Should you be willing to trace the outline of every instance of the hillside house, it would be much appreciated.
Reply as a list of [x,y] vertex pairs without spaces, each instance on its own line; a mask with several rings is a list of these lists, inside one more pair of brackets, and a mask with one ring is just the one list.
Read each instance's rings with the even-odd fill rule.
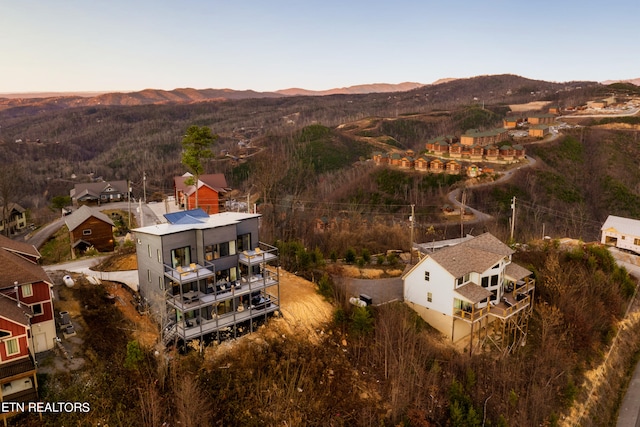
[[188,185],[186,182],[191,179],[194,179],[193,175],[187,172],[183,176],[174,177],[174,194],[176,203],[180,205],[182,209],[188,210],[196,208],[200,208],[210,214],[218,213],[223,211],[224,201],[224,195],[231,190],[228,186],[224,174],[210,174],[200,175],[197,185],[197,192],[198,206],[196,206],[196,184]]
[[483,158],[484,154],[484,147],[483,147],[479,145],[472,145],[470,146],[466,146],[469,151],[468,157],[473,160],[480,160]]
[[85,251],[90,247],[94,247],[98,252],[110,252],[114,250],[115,244],[113,232],[114,224],[112,220],[106,215],[100,212],[95,212],[87,206],[83,205],[77,210],[65,217],[65,222],[70,234],[70,241],[73,257]]
[[445,136],[439,136],[427,141],[425,147],[428,152],[443,153],[447,153],[449,149],[448,146],[458,141],[457,137],[450,135]]
[[440,136],[430,140],[426,143],[425,147],[428,152],[439,153],[447,153],[449,150],[449,146],[457,141],[453,136]]
[[[38,386],[36,374],[35,354],[49,350],[55,346],[56,330],[51,292],[52,282],[44,270],[37,263],[41,256],[34,246],[0,236],[0,401],[20,403],[38,401]],[[1,416],[6,426],[7,419],[17,414],[17,411],[3,411]]]
[[469,130],[460,137],[460,143],[468,146],[477,145],[484,146],[497,143],[508,140],[509,138],[508,130],[504,128],[498,128],[485,131],[481,131],[474,129]]
[[16,300],[29,309],[33,314],[30,321],[31,329],[31,349],[33,353],[37,353],[52,349],[56,335],[51,289],[53,283],[44,270],[38,263],[41,256],[37,249],[32,245],[0,236],[0,293]]
[[277,265],[272,268],[269,264],[277,263],[278,253],[276,248],[259,241],[258,227],[261,214],[230,212],[209,215],[200,208],[165,215],[166,223],[135,229],[140,294],[161,326],[165,345],[172,342],[183,343],[196,339],[202,342],[234,337],[253,330],[279,309],[279,275]]
[[550,130],[549,126],[548,126],[544,124],[540,124],[538,125],[530,126],[528,130],[528,134],[530,137],[534,137],[543,138],[549,134],[549,130]]
[[424,172],[428,171],[429,166],[429,162],[428,158],[424,156],[419,156],[415,163],[415,169],[418,171]]
[[413,157],[409,155],[404,155],[406,156],[402,156],[399,167],[402,169],[414,169],[415,165],[415,161]]
[[492,343],[500,343],[502,350],[508,351],[526,338],[526,320],[531,311],[535,286],[530,271],[511,262],[513,250],[488,232],[476,237],[470,236],[455,241],[452,245],[439,245],[443,248],[423,254],[419,262],[403,276],[405,303],[412,308],[427,322],[454,342],[469,337],[471,353],[475,332],[480,342],[482,337],[481,331],[488,337],[490,326],[496,334],[492,339]]
[[511,161],[515,159],[515,151],[512,146],[506,145],[502,145],[499,150],[499,154],[502,159],[506,161]]
[[117,181],[109,182],[102,181],[98,182],[76,184],[70,192],[71,199],[74,206],[89,205],[99,205],[104,203],[124,201],[128,200],[128,186],[126,181]]
[[[30,335],[31,329],[30,320],[33,316],[32,311],[26,306],[0,292],[0,342],[0,401],[9,405],[21,404],[38,401],[38,387],[35,362],[30,343]],[[2,410],[1,417],[6,427],[7,419],[22,412],[17,410],[18,408],[7,406],[16,410]]]
[[402,157],[403,157],[400,153],[394,152],[396,153],[392,153],[389,157],[389,164],[392,166],[400,166],[402,161]]
[[445,170],[445,166],[443,161],[437,158],[436,158],[429,163],[429,172],[436,173],[440,173],[444,171]]
[[553,114],[545,113],[543,114],[539,114],[529,115],[527,118],[527,122],[531,125],[549,124],[553,124],[555,121],[556,116]]
[[640,255],[640,220],[609,215],[601,228],[601,243],[608,246],[612,246],[621,249],[628,250]]
[[447,162],[445,166],[445,169],[447,173],[452,175],[459,174],[460,174],[461,170],[461,166],[460,163],[454,160],[450,160],[452,161]]
[[503,127],[507,129],[513,129],[517,128],[518,124],[522,122],[522,118],[520,117],[513,116],[511,117],[505,117],[503,120]]
[[26,210],[21,206],[16,203],[7,204],[7,211],[6,218],[4,218],[4,214],[5,210],[4,206],[0,206],[0,234],[11,235],[17,233],[23,230],[27,227]]
[[494,145],[491,145],[484,147],[485,154],[485,158],[490,161],[494,161],[498,159],[500,153],[498,147]]
[[454,143],[449,146],[449,154],[451,158],[461,158],[462,156],[462,144],[458,143]]
[[386,153],[378,152],[374,152],[373,155],[373,160],[377,166],[389,164],[389,155]]

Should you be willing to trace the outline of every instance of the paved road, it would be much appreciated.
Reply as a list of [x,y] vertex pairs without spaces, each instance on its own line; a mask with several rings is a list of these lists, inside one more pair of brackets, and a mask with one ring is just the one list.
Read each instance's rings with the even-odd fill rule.
[[[155,224],[162,219],[162,213],[164,213],[163,204],[151,205],[131,203],[131,205],[127,202],[116,202],[114,203],[104,204],[100,206],[91,206],[93,211],[97,211],[117,209],[127,212],[131,209],[131,214],[135,219],[138,226],[145,226]],[[48,224],[25,237],[26,242],[38,248],[39,248],[56,232],[64,225],[65,218],[63,217]],[[142,207],[142,216],[140,213],[140,207]]]
[[[630,381],[618,414],[617,427],[640,427],[640,364],[637,364],[632,377]],[[636,264],[621,259],[625,254],[619,255],[615,249],[609,249],[616,259],[618,264],[625,267],[629,273],[637,278],[640,278],[640,266]],[[635,258],[635,261],[638,262],[638,257],[631,257],[627,254],[625,258]],[[631,261],[632,259],[627,260]]]
[[96,278],[100,280],[104,280],[122,283],[137,292],[139,288],[138,270],[121,271],[111,272],[96,271],[91,269],[110,256],[110,255],[96,257],[83,259],[59,264],[49,265],[43,267],[46,272],[60,271],[77,273]]

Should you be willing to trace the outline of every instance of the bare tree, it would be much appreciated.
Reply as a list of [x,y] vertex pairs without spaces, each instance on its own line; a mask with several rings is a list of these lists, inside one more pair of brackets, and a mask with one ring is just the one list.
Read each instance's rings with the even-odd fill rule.
[[2,222],[4,225],[4,235],[10,236],[9,217],[11,205],[16,202],[19,195],[22,179],[21,171],[16,163],[8,166],[0,168],[0,203],[2,206]]

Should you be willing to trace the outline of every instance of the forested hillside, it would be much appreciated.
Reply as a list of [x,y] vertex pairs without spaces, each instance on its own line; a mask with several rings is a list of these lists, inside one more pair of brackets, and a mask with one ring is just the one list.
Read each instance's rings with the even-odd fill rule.
[[[392,94],[339,95],[319,97],[296,97],[133,106],[129,107],[96,105],[91,107],[61,108],[55,99],[26,102],[0,112],[0,164],[19,165],[20,175],[13,178],[10,185],[20,189],[17,201],[35,213],[49,205],[52,197],[68,195],[75,182],[84,182],[101,177],[107,180],[130,179],[136,196],[142,192],[142,175],[146,173],[148,194],[171,192],[173,175],[184,173],[180,160],[180,142],[187,127],[193,124],[210,126],[220,137],[215,148],[216,158],[206,165],[207,172],[224,172],[232,188],[244,189],[252,185],[246,180],[275,182],[262,185],[261,192],[277,194],[280,199],[300,197],[305,191],[311,195],[329,191],[335,193],[337,201],[351,203],[351,199],[369,199],[368,195],[350,195],[349,186],[365,175],[351,167],[356,161],[366,159],[372,150],[380,148],[379,140],[384,140],[389,147],[421,149],[426,139],[450,132],[459,132],[470,126],[485,127],[496,124],[508,109],[507,104],[541,100],[577,105],[601,90],[599,85],[587,82],[553,83],[531,80],[509,74],[462,79]],[[326,140],[324,148],[313,146],[303,152],[295,146],[304,127],[313,124],[324,126],[332,136]],[[362,130],[358,135],[336,127],[372,117],[378,123],[374,129]],[[277,176],[269,178],[260,164],[272,164],[273,159],[278,163]],[[307,162],[315,166],[301,183],[294,177]],[[370,148],[358,147],[361,142],[369,143]],[[334,150],[333,143],[344,148]],[[399,199],[402,195],[394,195],[390,198]],[[371,144],[372,136],[379,142]]]

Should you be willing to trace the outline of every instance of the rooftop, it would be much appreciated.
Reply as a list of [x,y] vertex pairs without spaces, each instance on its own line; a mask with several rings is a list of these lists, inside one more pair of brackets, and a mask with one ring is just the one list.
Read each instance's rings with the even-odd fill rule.
[[261,214],[257,214],[237,212],[225,212],[216,214],[208,215],[201,209],[172,213],[170,217],[165,216],[168,220],[173,222],[158,224],[134,229],[133,232],[161,236],[196,229],[208,229],[236,224],[246,219],[257,218],[261,217]]

